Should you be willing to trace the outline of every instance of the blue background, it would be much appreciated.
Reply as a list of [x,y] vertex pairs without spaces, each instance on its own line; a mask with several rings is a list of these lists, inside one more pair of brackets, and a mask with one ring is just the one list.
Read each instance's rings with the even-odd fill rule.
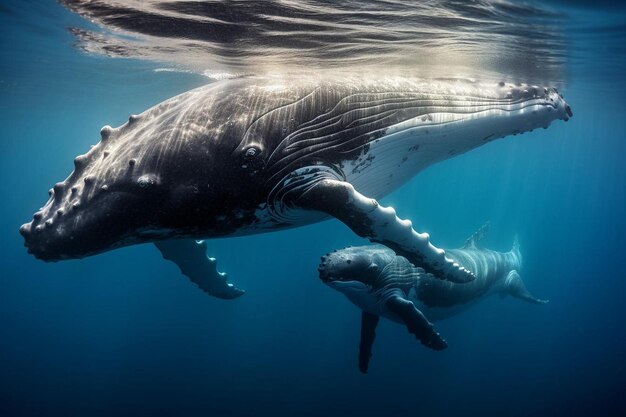
[[17,230],[47,198],[46,190],[70,172],[72,158],[96,142],[102,124],[119,125],[132,113],[138,113],[164,99],[208,81],[199,75],[153,71],[157,64],[89,56],[76,51],[66,26],[86,23],[52,2],[1,6],[0,128],[0,415],[10,415],[364,415],[407,412],[411,415],[617,415],[626,413],[624,387],[626,383],[625,290],[626,116],[624,68],[624,24],[609,36],[572,33],[573,62],[584,61],[586,65],[572,65],[564,95],[576,115],[567,123],[557,122],[548,129],[501,140],[428,169],[384,200],[442,247],[457,247],[486,220],[493,222],[485,246],[508,251],[515,233],[519,234],[525,263],[521,275],[534,295],[552,300],[545,306],[534,306],[509,298],[490,298],[462,315],[437,325],[450,347],[441,353],[426,350],[401,326],[381,321],[369,375],[361,375],[356,367],[360,312],[340,295],[322,285],[315,274],[319,256],[334,248],[364,243],[337,220],[283,232],[209,242],[209,252],[247,293],[233,302],[209,298],[179,274],[151,245],[134,246],[78,261],[46,264],[27,255]]

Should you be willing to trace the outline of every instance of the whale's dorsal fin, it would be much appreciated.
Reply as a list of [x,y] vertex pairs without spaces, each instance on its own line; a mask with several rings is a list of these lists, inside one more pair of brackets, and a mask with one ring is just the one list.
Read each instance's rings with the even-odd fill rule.
[[484,238],[487,234],[490,228],[490,221],[487,221],[474,233],[467,239],[463,247],[465,249],[478,248],[477,243]]
[[520,250],[519,237],[517,234],[515,234],[514,239],[512,246],[512,251],[518,251]]

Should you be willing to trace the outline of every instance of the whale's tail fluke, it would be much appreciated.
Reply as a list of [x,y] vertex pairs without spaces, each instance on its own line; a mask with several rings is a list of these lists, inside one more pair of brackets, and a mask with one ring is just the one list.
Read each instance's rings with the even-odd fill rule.
[[524,283],[519,274],[516,270],[512,270],[507,276],[505,280],[505,284],[506,292],[512,296],[526,301],[531,303],[538,304],[547,304],[548,300],[539,299],[533,296],[526,288]]

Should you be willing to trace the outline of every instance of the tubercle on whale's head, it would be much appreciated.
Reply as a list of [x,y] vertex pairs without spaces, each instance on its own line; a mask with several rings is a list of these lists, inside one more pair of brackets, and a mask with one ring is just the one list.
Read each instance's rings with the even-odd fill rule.
[[[126,123],[116,128],[106,126],[101,129],[101,140],[87,152],[74,160],[75,169],[67,179],[56,184],[50,192],[50,199],[20,230],[29,252],[41,260],[52,261],[85,257],[123,246],[169,238],[203,238],[213,234],[227,234],[253,221],[253,212],[259,202],[253,198],[242,202],[241,196],[259,192],[253,174],[233,162],[232,152],[241,139],[252,115],[249,111],[237,119],[233,118],[233,109],[223,104],[231,98],[230,94],[217,94],[221,84],[215,83],[175,96],[156,105],[137,116],[131,115]],[[256,168],[254,151],[246,150],[250,167]],[[227,91],[240,85],[240,80],[224,85]],[[242,171],[251,175],[241,175]]]
[[573,115],[572,109],[570,107],[556,88],[550,87],[533,86],[525,84],[508,85],[502,82],[498,84],[498,90],[504,106],[498,108],[507,111],[512,119],[518,119],[512,132],[505,132],[505,134],[518,134],[530,131],[540,127],[547,128],[553,120],[562,120],[567,122]]
[[386,261],[380,257],[378,252],[374,246],[365,246],[363,247],[349,247],[331,252],[321,257],[321,261],[318,270],[320,279],[329,286],[340,290],[347,286],[354,287],[355,285],[372,287],[381,273]]
[[[449,86],[438,97],[443,103],[441,108],[425,117],[407,121],[391,128],[387,133],[395,133],[403,130],[430,133],[424,136],[424,143],[428,145],[434,160],[443,160],[471,150],[497,139],[526,133],[541,128],[547,129],[553,121],[559,120],[568,121],[573,115],[572,110],[563,97],[555,88],[535,86],[523,84],[509,84],[502,82],[498,84],[471,84],[463,87]],[[462,129],[463,134],[453,134]],[[415,135],[417,141],[422,136]]]
[[560,94],[556,88],[548,87],[543,89],[544,94],[537,97],[543,98],[544,102],[544,106],[556,112],[556,118],[557,118],[566,122],[573,116],[573,112],[569,104],[565,100],[562,94]]
[[[54,261],[66,259],[80,258],[122,246],[140,242],[142,237],[133,231],[150,227],[156,216],[162,209],[158,203],[162,200],[160,178],[156,175],[142,175],[138,178],[131,175],[115,181],[104,181],[95,175],[80,175],[75,171],[67,180],[57,183],[50,192],[50,198],[44,206],[34,214],[32,221],[21,226],[20,230],[29,253],[44,261]],[[130,159],[127,163],[129,171],[138,162]]]
[[184,193],[179,190],[185,185],[171,180],[173,171],[181,168],[168,161],[160,161],[162,151],[148,152],[139,142],[133,129],[141,125],[139,121],[141,116],[131,116],[128,123],[116,129],[106,126],[101,129],[101,141],[86,153],[74,159],[74,169],[67,179],[56,184],[49,192],[50,197],[46,204],[34,214],[32,221],[21,225],[20,230],[29,253],[42,260],[47,261],[81,258],[123,246],[170,237],[173,231],[164,225],[163,218],[171,219],[189,197],[204,198],[208,190]]

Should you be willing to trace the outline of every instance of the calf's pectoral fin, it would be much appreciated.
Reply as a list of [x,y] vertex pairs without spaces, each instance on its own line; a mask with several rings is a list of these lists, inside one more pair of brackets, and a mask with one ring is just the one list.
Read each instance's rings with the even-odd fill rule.
[[436,277],[458,283],[469,282],[475,278],[471,272],[445,256],[445,252],[430,243],[428,233],[419,233],[414,230],[410,221],[398,218],[393,208],[380,206],[376,200],[368,198],[361,194],[348,182],[325,178],[317,181],[298,197],[295,204],[302,208],[321,211],[333,216],[344,223],[360,236],[369,238],[370,241],[380,243],[395,251],[395,253],[406,258],[414,265],[422,268]]
[[201,289],[210,295],[223,299],[231,299],[236,298],[244,294],[244,291],[227,282],[227,275],[217,270],[217,261],[213,258],[209,258],[206,253],[207,247],[205,241],[198,241],[191,239],[182,239],[178,240],[165,240],[155,242],[155,246],[159,249],[165,259],[175,263],[180,269],[182,273],[186,276]]
[[549,300],[539,299],[533,296],[526,288],[524,283],[519,274],[516,270],[514,270],[509,272],[505,280],[505,284],[506,290],[511,296],[524,300],[531,303],[538,304],[547,304]]
[[444,350],[447,346],[447,342],[441,337],[439,333],[434,330],[434,326],[428,321],[421,311],[418,310],[412,302],[395,295],[386,302],[386,307],[403,321],[407,327],[410,333],[414,334],[424,345],[434,350]]
[[375,333],[377,325],[379,321],[379,316],[363,311],[362,310],[361,331],[361,336],[359,348],[359,370],[363,373],[367,373],[368,369],[369,361],[372,355],[372,347],[375,339],[376,333]]

